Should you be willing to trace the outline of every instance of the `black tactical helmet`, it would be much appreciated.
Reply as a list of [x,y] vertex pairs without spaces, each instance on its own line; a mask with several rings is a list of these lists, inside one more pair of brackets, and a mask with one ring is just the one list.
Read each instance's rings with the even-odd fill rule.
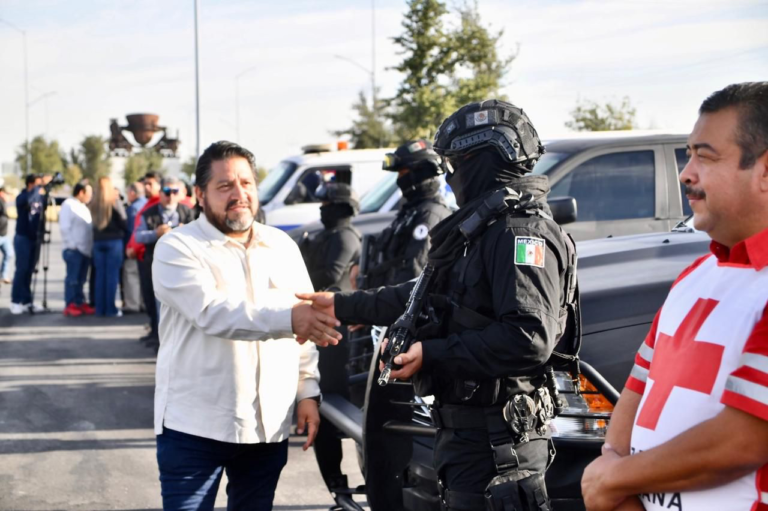
[[442,172],[440,165],[440,157],[434,150],[430,142],[423,139],[409,141],[398,147],[394,153],[387,153],[382,164],[382,169],[395,172],[405,168],[413,170],[417,168],[421,171],[422,169],[427,170],[429,174],[436,176]]
[[507,162],[530,171],[545,150],[533,125],[522,109],[507,102],[493,99],[465,105],[442,123],[435,136],[434,149],[443,158],[445,170],[451,170],[447,165],[446,160],[488,147],[494,147]]
[[355,192],[350,185],[343,183],[327,182],[320,185],[315,192],[315,197],[322,202],[328,202],[334,204],[347,204],[351,206],[356,214],[359,210],[359,201]]

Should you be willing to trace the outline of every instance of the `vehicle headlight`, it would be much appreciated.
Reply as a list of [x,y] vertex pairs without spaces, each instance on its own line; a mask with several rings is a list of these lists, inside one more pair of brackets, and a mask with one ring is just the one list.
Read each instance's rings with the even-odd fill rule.
[[590,439],[601,440],[605,437],[613,408],[611,402],[583,375],[579,375],[578,382],[579,388],[577,393],[570,373],[564,372],[556,372],[555,376],[561,397],[565,399],[567,403],[565,410],[551,422],[550,427],[553,438]]

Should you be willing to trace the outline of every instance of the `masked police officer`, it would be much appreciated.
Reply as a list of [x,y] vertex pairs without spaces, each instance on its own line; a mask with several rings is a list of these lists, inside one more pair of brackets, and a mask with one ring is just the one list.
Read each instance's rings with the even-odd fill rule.
[[354,192],[348,184],[343,183],[327,182],[316,189],[315,195],[322,203],[320,209],[321,219],[324,229],[313,238],[305,237],[300,246],[313,286],[316,291],[330,289],[336,291],[350,289],[349,273],[355,261],[359,260],[361,243],[361,235],[351,224],[351,220],[359,210],[359,202]]
[[[571,353],[577,350],[578,317],[576,311],[575,250],[572,243],[552,219],[546,201],[549,188],[546,177],[528,175],[544,150],[536,131],[523,110],[504,101],[492,100],[466,105],[444,121],[436,135],[434,148],[441,156],[460,209],[432,229],[429,260],[434,269],[427,314],[431,318],[416,331],[416,341],[407,352],[394,360],[401,368],[390,373],[393,379],[412,379],[417,394],[434,396],[433,418],[438,428],[434,458],[444,509],[473,511],[490,510],[550,510],[543,476],[554,455],[547,425],[560,405],[551,368],[554,361],[572,360]],[[343,322],[389,325],[402,313],[413,284],[350,293],[306,295]]]
[[[319,186],[314,194],[322,203],[320,210],[324,229],[313,238],[306,238],[300,245],[313,286],[317,290],[350,290],[350,269],[360,255],[361,235],[350,223],[359,210],[359,202],[349,184],[330,182]],[[342,450],[340,434],[333,424],[326,421],[320,426],[314,445],[316,457],[321,474],[329,490],[335,493],[337,499],[350,500],[349,496],[344,493],[348,486],[347,477],[341,472]],[[348,375],[345,367],[349,357],[349,345],[346,328],[342,327],[343,338],[333,350],[320,350],[318,366],[321,376],[320,388],[323,394],[339,394],[349,399]]]
[[391,225],[377,237],[366,255],[367,261],[365,274],[360,276],[361,288],[371,288],[402,283],[416,278],[427,264],[429,245],[428,233],[434,226],[451,213],[440,193],[440,183],[437,176],[442,173],[439,156],[434,151],[430,142],[420,139],[407,142],[385,157],[382,169],[398,173],[397,184],[401,190],[405,201]]

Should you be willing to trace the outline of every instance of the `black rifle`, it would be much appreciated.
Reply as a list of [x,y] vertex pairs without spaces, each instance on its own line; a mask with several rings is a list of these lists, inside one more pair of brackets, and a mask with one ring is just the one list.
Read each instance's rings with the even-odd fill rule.
[[363,290],[369,288],[369,272],[371,265],[372,250],[375,246],[375,236],[371,234],[367,234],[362,237],[361,254],[359,264],[359,269],[356,281],[357,289]]
[[395,357],[408,351],[415,338],[416,330],[416,324],[420,316],[434,270],[432,265],[428,264],[422,272],[412,290],[404,312],[392,326],[388,332],[389,340],[388,347],[381,356],[384,367],[378,380],[379,385],[384,386],[388,384],[392,370],[402,367],[394,363]]

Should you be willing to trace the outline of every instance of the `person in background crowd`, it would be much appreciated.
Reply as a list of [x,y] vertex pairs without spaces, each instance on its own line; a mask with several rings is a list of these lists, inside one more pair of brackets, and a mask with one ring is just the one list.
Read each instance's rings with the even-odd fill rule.
[[595,511],[628,510],[737,511],[765,511],[768,507],[768,82],[733,84],[711,95],[699,107],[699,117],[688,139],[689,161],[679,176],[693,211],[693,226],[711,236],[710,253],[698,259],[678,277],[637,353],[634,366],[611,418],[602,454],[583,471],[582,487],[586,508]]
[[182,196],[179,203],[189,208],[193,212],[194,218],[197,218],[196,202],[192,185],[186,182],[182,182],[183,187],[181,192]]
[[4,284],[11,284],[10,264],[14,257],[13,245],[8,235],[8,220],[7,207],[6,203],[8,198],[1,179],[0,180],[0,254],[2,254],[2,262],[0,262],[0,281]]
[[287,461],[289,432],[295,406],[299,433],[308,428],[304,451],[311,446],[320,422],[317,352],[313,343],[297,344],[294,335],[325,345],[336,343],[339,336],[331,317],[294,298],[295,293],[312,287],[297,246],[283,231],[253,222],[258,200],[252,152],[230,142],[218,142],[205,149],[197,164],[196,194],[205,212],[198,219],[162,236],[154,248],[153,281],[161,306],[155,401],[155,432],[157,436],[157,456],[164,509],[213,510],[222,475],[226,470],[228,509],[271,511],[278,478]]
[[[138,264],[137,259],[126,257],[123,266],[122,282],[123,298],[123,312],[140,312],[142,305],[142,298],[140,284]],[[141,182],[135,182],[128,186],[127,191],[128,207],[126,208],[127,226],[127,230],[125,240],[126,248],[134,231],[134,227],[139,211],[143,208],[147,201],[145,194],[145,188]]]
[[63,247],[63,258],[66,264],[65,291],[65,308],[63,312],[65,316],[77,317],[83,314],[94,314],[95,310],[85,302],[83,287],[86,281],[92,253],[93,239],[92,217],[88,206],[92,198],[93,192],[91,185],[86,181],[79,181],[73,188],[73,196],[64,201],[59,212],[59,224]]
[[136,229],[144,212],[149,208],[159,203],[160,197],[160,175],[156,172],[149,172],[142,178],[147,201],[137,214],[133,227],[133,233],[126,247],[126,257],[130,259],[136,259],[138,264],[140,287],[145,309],[150,320],[150,332],[139,340],[148,344],[155,344],[157,339],[157,313],[155,299],[152,287],[151,272],[151,262],[147,263],[144,258],[145,252],[145,246],[135,240]]
[[[175,228],[193,221],[194,217],[191,209],[179,203],[184,191],[183,183],[179,179],[172,177],[162,179],[160,199],[158,203],[145,210],[140,216],[138,225],[134,233],[135,240],[145,246],[144,262],[149,268],[149,279],[146,300],[151,296],[154,304],[155,313],[153,319],[152,332],[156,335],[145,344],[158,348],[158,338],[159,312],[157,308],[152,280],[152,264],[155,245],[160,238]],[[145,302],[146,307],[149,311],[149,304]]]
[[32,277],[39,257],[37,246],[40,228],[41,216],[44,205],[44,199],[45,190],[41,186],[51,182],[52,176],[43,177],[29,173],[25,179],[26,188],[17,196],[16,201],[17,216],[16,225],[16,233],[14,239],[14,249],[16,257],[16,266],[13,280],[10,313],[17,315],[27,311],[42,312],[42,307],[32,303],[33,299],[31,288]]
[[95,272],[95,311],[98,316],[118,317],[122,316],[122,312],[117,309],[115,302],[121,266],[123,259],[123,241],[126,230],[126,214],[109,177],[101,177],[98,182],[90,208],[92,217],[94,238],[93,253]]

